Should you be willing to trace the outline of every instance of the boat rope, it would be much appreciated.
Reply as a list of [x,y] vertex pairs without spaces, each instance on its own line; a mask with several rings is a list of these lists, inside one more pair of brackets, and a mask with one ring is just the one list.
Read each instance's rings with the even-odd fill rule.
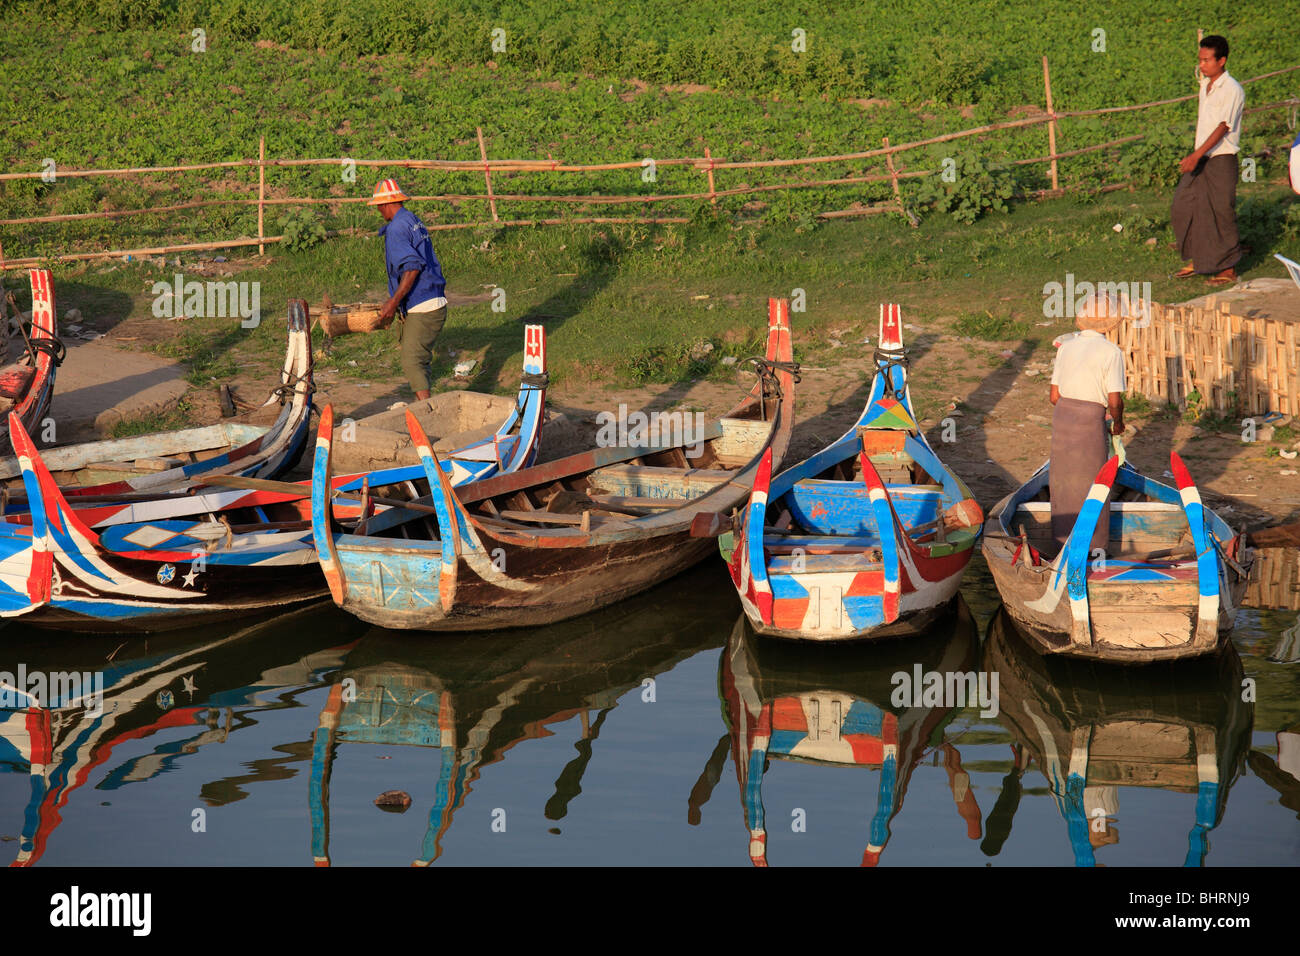
[[521,391],[516,393],[514,413],[518,424],[522,426],[524,415],[524,401],[521,397],[525,388],[531,391],[545,391],[549,385],[549,376],[547,372],[535,373],[524,371],[521,375]]
[[896,367],[901,368],[905,372],[910,363],[908,352],[904,349],[892,350],[884,350],[877,347],[874,351],[873,358],[877,365],[877,374],[884,373],[883,384],[883,397],[890,398],[897,400],[901,397],[894,386],[891,368]]
[[312,376],[310,366],[307,371],[300,375],[289,372],[281,373],[288,378],[272,391],[272,397],[278,397],[282,406],[286,400],[297,392],[297,385],[305,383],[310,385]]
[[1222,560],[1227,564],[1243,578],[1248,578],[1249,574],[1245,568],[1237,562],[1228,556],[1217,536],[1213,532],[1209,532],[1208,536],[1210,540],[1212,548],[1217,551]]
[[779,399],[784,398],[777,372],[782,371],[791,375],[795,384],[801,383],[801,368],[799,363],[768,359],[764,357],[753,356],[746,360],[755,367],[751,370],[758,376],[763,384],[764,394],[768,394],[770,384],[770,393]]
[[30,336],[31,322],[22,322],[18,327],[34,365],[38,362],[40,353],[48,353],[56,367],[61,366],[66,356],[66,345],[56,336],[49,336],[33,340]]

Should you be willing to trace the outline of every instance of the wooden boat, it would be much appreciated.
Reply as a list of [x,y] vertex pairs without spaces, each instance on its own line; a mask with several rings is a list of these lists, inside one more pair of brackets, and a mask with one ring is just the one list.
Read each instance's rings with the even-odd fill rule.
[[[1120,841],[1113,816],[1123,820],[1119,788],[1154,788],[1196,796],[1184,865],[1202,866],[1208,849],[1208,833],[1222,821],[1230,788],[1243,771],[1250,744],[1253,704],[1242,701],[1242,662],[1230,641],[1216,653],[1185,661],[1158,663],[1146,668],[1118,668],[1095,662],[1040,656],[1034,643],[1003,607],[991,623],[983,668],[999,674],[999,719],[1042,772],[1066,827],[1071,853],[1076,866],[1095,866],[1098,849]],[[998,849],[1010,835],[1014,802],[1005,814],[990,813],[990,837],[996,825]],[[1136,858],[1146,866],[1154,862],[1143,854]]]
[[694,518],[729,511],[746,499],[762,460],[779,461],[786,451],[792,427],[795,373],[786,300],[770,302],[766,358],[756,361],[760,378],[747,397],[720,420],[700,428],[701,433],[645,445],[603,447],[478,482],[454,492],[416,419],[408,415],[408,426],[428,474],[433,512],[394,508],[365,527],[364,533],[340,533],[329,513],[331,409],[325,409],[316,451],[313,491],[313,519],[318,553],[335,602],[363,619],[386,627],[437,630],[480,630],[551,623],[594,610],[641,591],[697,563],[714,544],[691,534]]
[[[101,794],[160,777],[208,745],[222,743],[242,729],[256,726],[266,712],[303,706],[298,695],[321,686],[324,674],[338,668],[365,625],[341,615],[327,602],[252,624],[232,633],[228,625],[160,637],[84,636],[76,641],[50,642],[47,634],[15,624],[5,628],[7,658],[46,675],[44,698],[33,699],[11,662],[2,666],[14,683],[0,707],[0,774],[21,774],[30,778],[26,807],[10,801],[5,832],[18,834],[11,866],[33,866],[43,859],[61,824],[100,802],[72,800],[81,787]],[[210,808],[248,795],[229,781],[204,783],[200,799]],[[260,770],[269,781],[277,778],[275,760],[243,765],[242,786],[256,782]]]
[[0,447],[6,447],[8,413],[14,413],[27,429],[34,430],[48,412],[54,390],[57,369],[63,358],[64,348],[58,337],[54,290],[50,270],[29,270],[32,302],[30,332],[20,329],[24,344],[24,353],[19,360],[0,369]]
[[[437,643],[413,642],[405,634],[374,627],[349,651],[343,668],[336,674],[313,738],[309,798],[312,826],[312,855],[315,866],[329,866],[333,858],[330,843],[331,795],[375,794],[371,772],[357,760],[334,763],[342,751],[361,744],[428,749],[437,787],[414,797],[428,823],[423,839],[413,850],[413,866],[429,865],[441,856],[446,836],[483,770],[547,736],[572,736],[578,753],[553,778],[554,791],[537,790],[520,796],[552,822],[565,818],[583,791],[588,766],[600,757],[600,731],[622,700],[640,708],[647,681],[669,671],[680,662],[722,644],[731,610],[718,601],[699,606],[698,592],[724,583],[711,567],[703,569],[577,621],[524,631],[494,634],[446,634]],[[536,752],[521,759],[546,759]]]
[[31,624],[75,630],[159,630],[192,625],[195,620],[230,618],[321,597],[322,586],[307,521],[269,522],[250,509],[227,509],[219,516],[130,524],[94,531],[74,511],[17,418],[11,414],[10,437],[23,469],[31,524],[0,523],[0,617],[22,616]]
[[899,707],[899,672],[910,676],[915,669],[946,674],[972,671],[979,658],[978,632],[969,611],[960,599],[926,633],[907,643],[828,645],[818,648],[799,647],[758,637],[744,614],[738,619],[722,657],[719,684],[749,840],[748,855],[755,866],[768,866],[768,836],[761,786],[771,760],[879,770],[877,800],[861,865],[876,866],[890,838],[890,823],[900,811],[914,770],[934,750],[941,751],[959,816],[967,839],[980,839],[980,811],[957,749],[943,738],[944,728],[959,712],[955,706],[913,706],[914,699]]
[[[237,617],[320,598],[327,591],[315,551],[310,515],[310,486],[242,479],[255,487],[127,503],[115,502],[78,509],[56,484],[25,430],[15,422],[11,437],[25,476],[30,510],[0,522],[0,617],[22,617],[32,625],[82,631],[154,631],[193,626],[195,622]],[[529,327],[525,379],[519,402],[498,432],[451,452],[445,480],[459,484],[528,460],[536,453],[545,391],[536,384],[544,369],[544,338],[537,326]],[[394,499],[372,497],[369,483],[375,474],[346,476],[334,482],[338,491],[361,490],[361,498],[333,498],[335,520],[362,519],[404,504],[420,493],[405,476],[411,469],[390,469],[384,482],[395,483]]]
[[[69,496],[70,503],[85,526],[97,529],[194,517],[209,517],[243,509],[251,513],[233,524],[310,519],[311,480],[291,483],[224,474],[205,476],[202,488],[170,493],[115,493]],[[451,447],[441,455],[451,484],[455,486],[531,465],[538,453],[545,414],[546,372],[546,337],[542,325],[526,325],[523,371],[514,406],[491,434],[462,433],[446,435],[440,443]],[[361,495],[366,501],[344,498],[334,499],[335,517],[357,519],[363,504],[378,512],[387,508],[370,494],[371,489],[383,489],[390,499],[413,500],[428,494],[423,463],[333,477],[335,495]],[[2,520],[26,525],[32,521],[24,495],[16,493],[10,496],[9,511]],[[44,452],[47,468],[49,456],[57,452]],[[297,502],[291,511],[282,507]]]
[[[262,407],[280,403],[281,410],[273,425],[259,426],[234,422],[129,438],[98,441],[47,450],[44,458],[58,485],[70,496],[166,492],[200,485],[213,476],[277,477],[295,467],[307,443],[312,395],[312,353],[306,306],[303,300],[290,300],[288,310],[288,345],[280,383]],[[22,468],[15,459],[0,459],[0,484],[16,491],[22,483]],[[4,510],[12,510],[9,500],[3,500]]]
[[[986,523],[982,549],[1007,610],[1043,652],[1129,663],[1183,658],[1213,652],[1231,630],[1248,581],[1254,551],[1220,517],[1202,504],[1198,491],[1179,455],[1171,452],[1171,470],[1178,488],[1149,479],[1115,455],[1101,468],[1064,547],[1054,556],[1048,493],[1050,462],[993,508]],[[1114,491],[1105,558],[1089,553],[1092,536],[1105,500]]]
[[819,641],[886,637],[917,632],[955,597],[983,521],[983,513],[964,483],[937,457],[917,425],[908,389],[900,307],[882,305],[876,371],[866,404],[854,425],[832,444],[773,478],[771,461],[765,458],[734,537],[724,534],[719,543],[749,620],[760,634]]

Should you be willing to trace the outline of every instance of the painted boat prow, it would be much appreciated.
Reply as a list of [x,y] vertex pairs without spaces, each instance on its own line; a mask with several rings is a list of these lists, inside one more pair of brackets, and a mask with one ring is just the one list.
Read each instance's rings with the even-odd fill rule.
[[[895,304],[881,304],[880,345],[873,354],[875,372],[866,401],[855,422],[835,442],[755,487],[743,524],[744,546],[729,551],[727,541],[719,543],[752,624],[764,634],[790,639],[853,640],[910,634],[954,598],[985,518],[966,485],[935,454],[917,425],[908,390],[900,307]],[[765,584],[771,594],[772,614],[762,616],[757,601]]]
[[332,403],[325,406],[320,415],[313,468],[312,489],[312,519],[313,535],[322,569],[335,604],[342,607],[346,597],[346,583],[342,574],[334,536],[333,517],[330,505],[331,485],[331,447],[334,415]]
[[[1100,469],[1065,544],[1050,561],[1050,507],[1045,498],[1050,481],[1050,461],[991,510],[983,550],[1009,614],[1042,652],[1136,664],[1196,656],[1213,651],[1231,630],[1254,557],[1243,537],[1203,504],[1187,467],[1174,452],[1169,461],[1177,489],[1147,477],[1114,454]],[[1092,551],[1092,537],[1107,501],[1111,499],[1106,554]]]
[[450,612],[455,603],[458,561],[461,550],[460,515],[456,513],[459,504],[446,474],[433,451],[432,446],[416,417],[408,410],[406,414],[407,428],[429,483],[432,501],[437,513],[442,554],[438,586],[440,603],[444,612]]

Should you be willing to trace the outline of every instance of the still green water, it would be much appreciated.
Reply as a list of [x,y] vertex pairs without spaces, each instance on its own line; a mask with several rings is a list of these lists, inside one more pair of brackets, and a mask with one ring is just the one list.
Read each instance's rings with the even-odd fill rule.
[[[329,606],[199,633],[146,639],[69,636],[9,625],[3,631],[0,671],[103,671],[103,712],[79,705],[0,712],[0,860],[40,865],[563,865],[567,864],[840,865],[1294,865],[1300,858],[1300,666],[1268,659],[1296,656],[1296,611],[1243,610],[1227,654],[1172,666],[1133,669],[1045,662],[1008,628],[987,572],[978,556],[967,574],[961,606],[921,638],[871,646],[810,646],[775,643],[750,634],[724,570],[713,562],[604,612],[535,631],[431,636],[372,628]],[[904,681],[934,672],[982,674],[997,703],[926,699],[919,686],[902,698]],[[379,808],[375,798],[392,790],[410,796],[407,808]]]

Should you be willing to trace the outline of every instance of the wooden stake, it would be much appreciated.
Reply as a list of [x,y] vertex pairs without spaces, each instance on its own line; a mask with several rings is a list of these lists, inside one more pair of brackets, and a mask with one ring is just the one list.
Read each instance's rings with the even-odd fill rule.
[[704,151],[705,157],[708,161],[708,165],[706,170],[710,204],[716,206],[717,202],[714,177],[714,166],[709,147],[706,146]]
[[1047,113],[1052,117],[1048,125],[1049,139],[1049,152],[1051,156],[1050,167],[1051,187],[1054,191],[1059,189],[1056,137],[1057,125],[1053,107],[1048,60],[1045,54],[1042,59],[1046,98]]
[[487,157],[484,137],[480,126],[477,130],[477,135],[484,172],[490,211],[493,222],[499,221],[493,193],[491,179],[491,172]]
[[260,136],[259,141],[259,191],[258,214],[258,256],[264,255],[264,241],[265,183],[265,136]]
[[[901,212],[903,207],[897,172],[893,158],[892,152],[887,151],[885,155],[894,197],[898,204]],[[889,137],[882,137],[882,143],[886,150],[889,150],[890,144]]]

